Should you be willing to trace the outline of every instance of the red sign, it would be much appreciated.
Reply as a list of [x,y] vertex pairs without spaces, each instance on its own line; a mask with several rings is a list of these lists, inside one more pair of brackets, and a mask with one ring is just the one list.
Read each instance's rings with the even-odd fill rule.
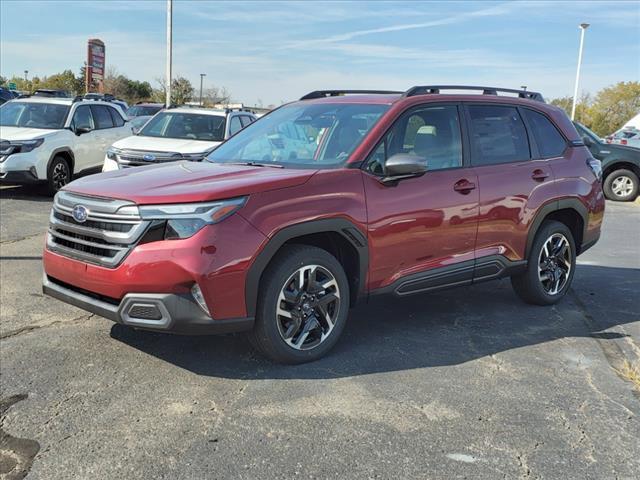
[[104,78],[105,66],[105,45],[100,39],[89,39],[88,46],[87,67],[88,73],[87,77],[88,87],[87,91],[89,91],[92,85],[97,86],[99,91],[102,91],[102,82]]

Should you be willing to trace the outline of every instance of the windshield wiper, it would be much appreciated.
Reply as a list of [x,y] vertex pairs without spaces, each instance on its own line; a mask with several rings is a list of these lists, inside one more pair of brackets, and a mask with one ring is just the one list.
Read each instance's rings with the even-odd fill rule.
[[224,166],[224,164],[229,165],[242,165],[258,167],[284,168],[284,166],[279,164],[263,163],[251,161],[246,161],[248,162],[232,162],[222,163]]

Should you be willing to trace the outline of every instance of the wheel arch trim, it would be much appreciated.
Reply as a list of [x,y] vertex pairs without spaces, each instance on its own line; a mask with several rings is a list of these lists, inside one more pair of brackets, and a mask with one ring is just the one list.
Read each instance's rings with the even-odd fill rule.
[[60,154],[63,153],[69,156],[71,160],[71,165],[69,165],[71,171],[71,175],[73,175],[75,168],[75,156],[73,152],[70,148],[66,147],[58,147],[51,152],[49,159],[47,163],[47,174],[48,176],[49,169],[55,157]]
[[256,313],[258,293],[260,286],[260,280],[266,268],[277,253],[284,244],[296,238],[318,233],[336,233],[342,236],[355,249],[358,254],[359,275],[357,280],[358,288],[358,294],[364,294],[368,270],[369,256],[368,244],[366,236],[353,222],[344,218],[329,218],[303,222],[288,226],[283,228],[270,237],[266,244],[258,254],[249,267],[245,284],[245,301],[247,314],[252,316]]

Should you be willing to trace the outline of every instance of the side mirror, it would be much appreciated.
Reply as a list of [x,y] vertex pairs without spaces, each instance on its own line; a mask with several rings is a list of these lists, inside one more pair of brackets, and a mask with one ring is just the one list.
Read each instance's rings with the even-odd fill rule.
[[76,127],[75,132],[76,135],[79,136],[83,134],[88,133],[92,131],[91,128],[87,127]]
[[382,183],[396,183],[400,180],[420,176],[424,174],[427,170],[427,163],[425,159],[416,155],[400,153],[398,153],[387,159],[385,163],[385,176],[381,180]]
[[585,136],[582,137],[583,142],[585,145],[585,146],[589,148],[593,146],[594,143],[590,137],[585,135]]

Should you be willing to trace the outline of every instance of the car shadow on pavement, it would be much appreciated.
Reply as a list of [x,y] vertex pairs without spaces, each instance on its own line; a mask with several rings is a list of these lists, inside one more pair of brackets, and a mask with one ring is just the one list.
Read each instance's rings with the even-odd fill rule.
[[4,186],[0,190],[0,198],[5,199],[26,200],[38,202],[51,202],[53,197],[43,185],[14,185],[9,186]]
[[342,338],[327,356],[313,363],[295,366],[284,366],[269,362],[254,352],[243,335],[188,337],[139,331],[117,324],[110,329],[112,338],[172,364],[204,376],[247,379],[293,379],[336,378],[429,367],[455,365],[497,353],[568,337],[591,337],[600,341],[613,341],[626,335],[615,332],[604,332],[613,327],[640,320],[636,297],[640,287],[640,270],[633,269],[578,265],[571,292],[558,305],[550,307],[531,306],[523,303],[515,296],[508,280],[404,298],[380,297],[352,310]]

